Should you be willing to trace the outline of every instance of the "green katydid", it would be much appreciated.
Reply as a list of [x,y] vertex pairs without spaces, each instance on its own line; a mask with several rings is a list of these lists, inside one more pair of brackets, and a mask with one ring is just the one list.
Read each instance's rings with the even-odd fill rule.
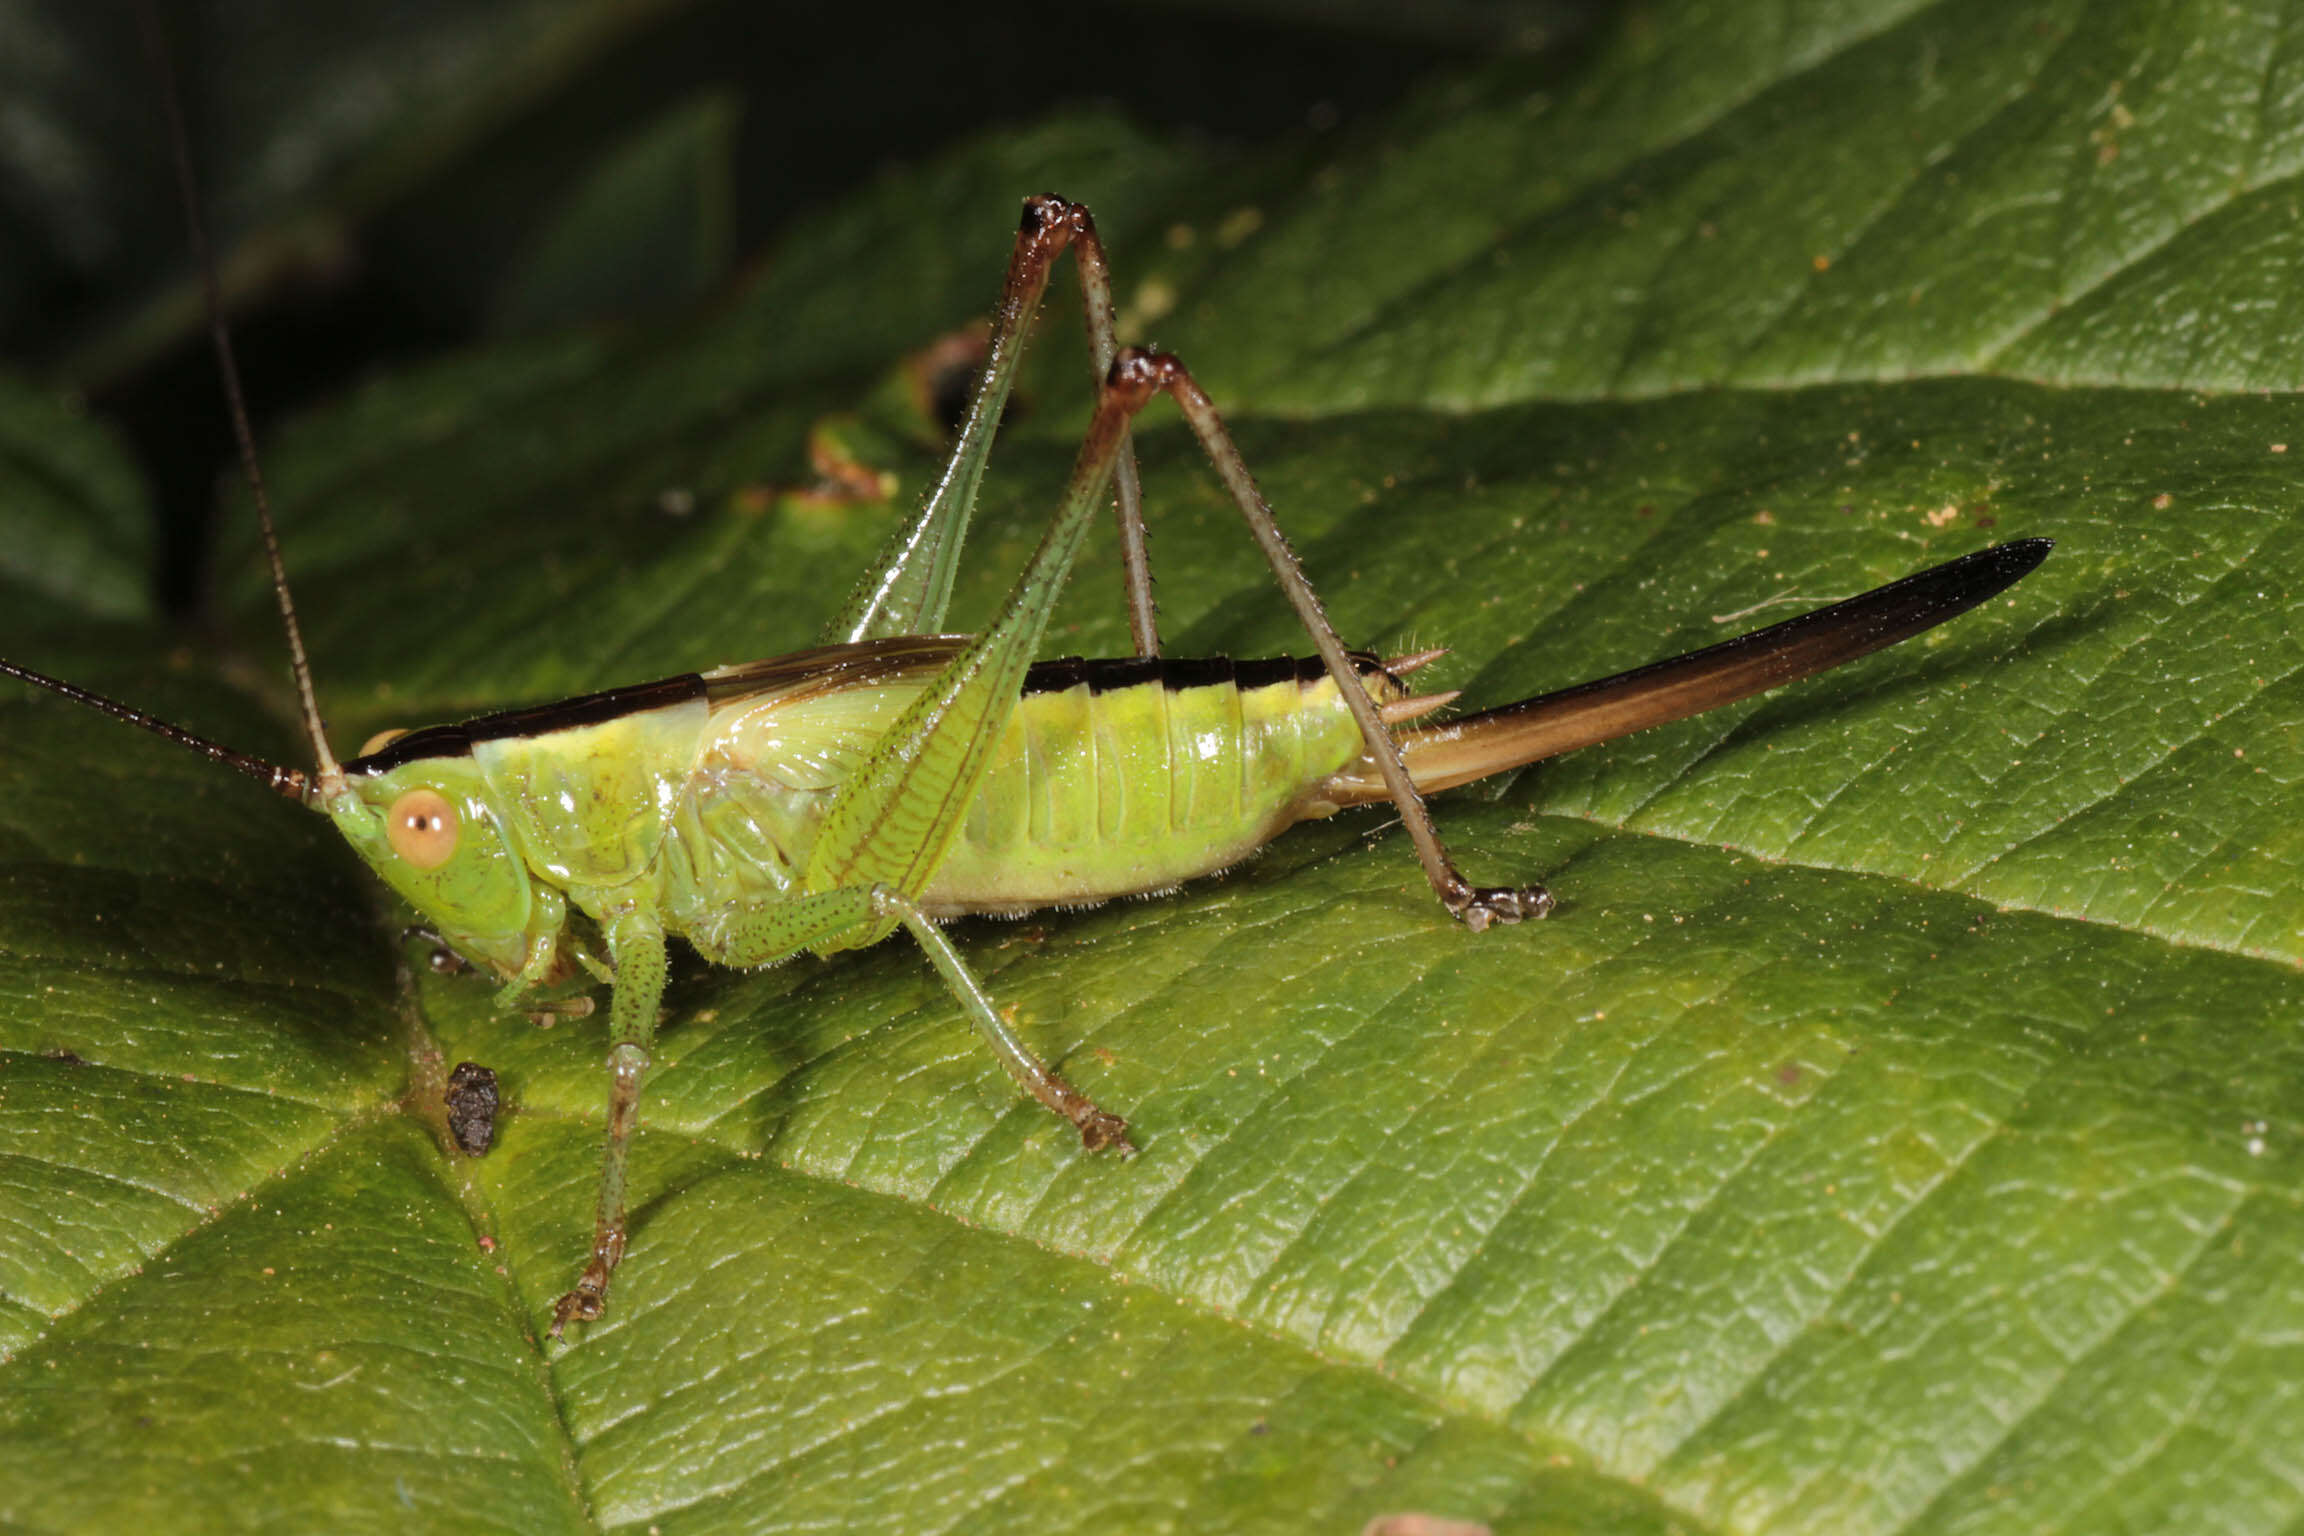
[[[814,650],[383,738],[340,763],[324,732],[220,318],[213,325],[283,619],[314,770],[273,766],[47,676],[1,662],[0,673],[59,693],[208,755],[327,815],[362,858],[463,958],[495,974],[502,1008],[550,1007],[586,976],[610,989],[607,1130],[591,1258],[554,1310],[552,1332],[599,1316],[626,1243],[626,1167],[674,937],[720,965],[755,966],[874,944],[902,927],[923,948],[965,1015],[1024,1090],[1076,1126],[1087,1148],[1132,1151],[1125,1123],[1050,1070],[1003,1021],[939,927],[941,919],[1156,892],[1233,865],[1297,821],[1389,799],[1444,910],[1474,931],[1549,913],[1543,886],[1475,887],[1457,872],[1421,795],[1740,699],[1894,644],[1984,601],[2035,568],[2050,546],[2038,538],[1991,547],[1767,629],[1638,670],[1443,724],[1429,719],[1454,693],[1413,694],[1401,679],[1438,652],[1381,661],[1343,647],[1208,398],[1173,356],[1117,347],[1105,256],[1086,208],[1048,195],[1027,200],[980,382],[943,474]],[[1271,663],[1161,658],[1129,435],[1132,418],[1160,393],[1176,401],[1312,639],[1316,657]],[[978,485],[1027,334],[1055,262],[1074,253],[1100,391],[1055,520],[990,624],[974,637],[939,635]],[[1050,614],[1090,525],[1106,502],[1118,505],[1136,658],[1033,663]]]

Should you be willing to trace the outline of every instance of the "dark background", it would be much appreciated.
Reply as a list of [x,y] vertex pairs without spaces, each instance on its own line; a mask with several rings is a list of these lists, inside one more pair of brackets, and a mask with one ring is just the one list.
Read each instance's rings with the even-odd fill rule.
[[[1155,130],[1247,151],[1360,133],[1422,83],[1503,53],[1567,55],[1590,44],[1605,6],[1568,0],[1464,0],[1408,6],[1373,0],[1248,0],[1230,5],[1021,0],[1000,4],[775,5],[713,0],[400,0],[354,6],[294,0],[173,0],[158,7],[258,424],[339,391],[357,373],[453,348],[485,335],[573,324],[614,324],[696,300],[740,276],[794,215],[888,166],[922,158],[968,135],[1081,107],[1109,108]],[[229,462],[229,437],[171,178],[159,80],[136,0],[0,0],[0,269],[0,362],[86,402],[127,434],[152,481],[163,529],[156,592],[177,613],[197,604],[217,475]],[[655,235],[629,230],[615,262],[562,290],[507,289],[556,209],[604,164],[653,129],[665,129],[652,183],[669,212]]]

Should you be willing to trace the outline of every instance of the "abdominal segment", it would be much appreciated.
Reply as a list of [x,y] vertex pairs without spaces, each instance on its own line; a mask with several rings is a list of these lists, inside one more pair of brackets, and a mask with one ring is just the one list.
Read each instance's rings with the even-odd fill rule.
[[[1319,661],[1236,662],[1216,661],[1057,662],[1035,666],[1026,693],[1003,734],[955,843],[920,899],[930,913],[1003,912],[1159,890],[1232,865],[1303,815],[1307,794],[1362,753],[1360,730]],[[1369,682],[1381,700],[1389,680],[1371,666]]]

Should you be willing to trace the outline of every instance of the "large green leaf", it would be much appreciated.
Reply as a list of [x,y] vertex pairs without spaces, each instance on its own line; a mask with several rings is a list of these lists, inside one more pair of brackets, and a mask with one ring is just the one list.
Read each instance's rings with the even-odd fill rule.
[[[606,1319],[563,1350],[538,1335],[584,1252],[604,1088],[598,1028],[493,1017],[477,979],[434,975],[317,820],[212,767],[42,699],[0,708],[0,1050],[0,1517],[25,1528],[1342,1530],[1414,1510],[1518,1531],[2290,1531],[2304,1518],[2304,974],[2304,767],[2296,366],[2297,23],[2279,7],[1845,2],[1657,6],[1565,82],[1520,59],[1444,83],[1321,166],[1228,161],[1083,116],[986,139],[847,199],[795,231],[742,296],[672,332],[539,339],[378,383],[276,446],[275,473],[329,708],[341,736],[801,645],[898,513],[807,487],[810,431],[917,492],[935,453],[898,365],[989,303],[1018,194],[1054,185],[1099,209],[1131,322],[1200,365],[1350,639],[1456,646],[1450,681],[1484,704],[1652,659],[2009,535],[2057,538],[2043,571],[1976,615],[1841,674],[1445,799],[1440,821],[1477,877],[1546,876],[1564,902],[1550,923],[1470,937],[1435,910],[1399,832],[1374,814],[1298,830],[1246,869],[1168,900],[954,931],[1028,1039],[1136,1128],[1139,1158],[1094,1157],[1011,1091],[917,955],[899,946],[755,974],[681,970],[644,1111],[634,1245]],[[1186,438],[1159,418],[1143,433],[1171,650],[1302,649]],[[1056,323],[990,483],[962,609],[985,613],[1054,501],[1086,395],[1076,325]],[[239,744],[293,757],[287,728],[150,638],[24,607],[6,645]],[[436,1100],[445,1062],[494,1065],[511,1101],[498,1150],[475,1164],[441,1153]],[[1057,650],[1119,649],[1115,582],[1093,570],[1066,601]],[[265,594],[249,584],[241,628],[267,656]]]

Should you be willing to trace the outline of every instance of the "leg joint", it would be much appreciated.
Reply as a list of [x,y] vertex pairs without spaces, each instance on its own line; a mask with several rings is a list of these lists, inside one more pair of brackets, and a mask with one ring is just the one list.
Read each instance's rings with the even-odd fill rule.
[[1106,388],[1133,394],[1144,400],[1157,393],[1199,396],[1198,388],[1182,360],[1172,354],[1132,346],[1121,349],[1116,355],[1106,378]]
[[1052,193],[1042,193],[1025,197],[1018,232],[1025,237],[1037,237],[1058,231],[1068,237],[1094,234],[1094,220],[1087,207]]

